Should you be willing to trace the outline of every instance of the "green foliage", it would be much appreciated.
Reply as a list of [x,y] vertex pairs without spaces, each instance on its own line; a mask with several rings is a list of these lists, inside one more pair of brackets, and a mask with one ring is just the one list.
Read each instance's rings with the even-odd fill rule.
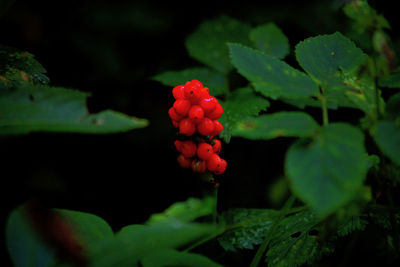
[[210,197],[205,197],[204,199],[190,198],[183,202],[177,202],[173,204],[167,209],[164,212],[152,215],[147,222],[147,224],[150,224],[164,222],[170,220],[179,220],[185,222],[193,221],[198,218],[212,214],[214,208],[216,204],[214,198]]
[[[114,233],[109,225],[97,216],[81,212],[57,209],[52,211],[69,225],[93,266],[221,266],[205,256],[189,252],[217,236],[222,249],[232,252],[259,247],[252,263],[259,263],[260,255],[264,255],[268,266],[299,266],[313,263],[325,255],[333,252],[335,241],[356,231],[362,232],[371,221],[385,230],[387,247],[399,254],[400,248],[398,229],[400,215],[388,189],[386,195],[389,206],[376,203],[383,187],[390,187],[400,181],[400,94],[393,90],[381,91],[380,87],[400,89],[400,76],[390,64],[395,62],[389,43],[390,39],[383,30],[390,28],[388,21],[363,0],[345,2],[343,11],[352,21],[351,32],[318,35],[305,39],[295,46],[295,58],[302,71],[282,60],[290,53],[289,40],[273,22],[252,27],[233,18],[223,16],[203,22],[186,40],[187,54],[204,65],[176,71],[166,71],[152,78],[171,88],[197,78],[216,96],[225,110],[220,120],[224,128],[220,135],[228,143],[233,136],[253,140],[268,140],[280,137],[289,137],[288,142],[294,141],[287,150],[283,170],[286,177],[276,184],[277,195],[268,197],[279,204],[289,187],[292,195],[282,210],[241,208],[229,209],[220,216],[219,224],[209,219],[217,217],[215,197],[200,199],[190,198],[186,201],[174,203],[163,212],[151,215],[146,223],[128,225]],[[31,54],[0,45],[0,135],[39,132],[113,133],[144,127],[149,123],[145,120],[127,116],[110,110],[91,115],[85,105],[89,94],[60,87],[51,87],[44,68]],[[60,261],[49,245],[32,226],[25,209],[21,207],[11,213],[6,225],[6,243],[13,262],[16,266],[53,266]],[[350,108],[360,110],[364,116],[357,125],[329,118],[329,109]],[[289,103],[295,111],[276,110],[274,104]],[[247,85],[230,72],[234,69],[248,81]],[[322,126],[316,121],[314,111],[322,113]],[[294,196],[306,205],[291,207],[295,200]],[[371,192],[378,193],[376,199],[372,199]],[[298,112],[296,108],[308,108]]]
[[349,3],[345,5],[343,8],[344,13],[350,18],[354,21],[353,27],[356,32],[362,33],[372,28],[379,28],[377,29],[386,28],[390,28],[390,24],[383,15],[377,14],[376,10],[371,7],[366,0],[356,0]]
[[367,56],[348,39],[341,34],[337,32],[330,35],[321,35],[307,39],[296,45],[296,58],[300,65],[313,79],[318,85],[328,100],[339,106],[351,106],[345,97],[344,92],[352,89],[343,83],[343,74],[348,74],[358,70],[367,61]]
[[265,96],[273,99],[277,99],[281,97],[290,98],[304,98],[318,94],[318,90],[317,86],[307,75],[300,71],[293,68],[284,62],[274,57],[265,54],[257,50],[238,44],[230,43],[229,46],[231,59],[238,72],[251,82],[257,92],[259,92]]
[[257,49],[263,52],[268,55],[273,56],[277,58],[282,59],[290,53],[289,41],[285,34],[273,23],[267,23],[267,24],[257,26],[257,27],[253,28],[250,32],[249,38],[254,44]]
[[310,137],[318,130],[319,126],[311,116],[303,112],[278,112],[274,113],[261,115],[257,117],[240,120],[232,131],[232,136],[241,137],[253,140],[266,140],[281,137]]
[[143,267],[172,266],[184,266],[201,267],[205,266],[214,267],[218,267],[223,266],[218,264],[206,257],[198,254],[183,252],[178,251],[169,249],[157,251],[155,253],[147,257],[143,258],[142,263]]
[[227,77],[223,74],[219,72],[205,67],[199,68],[191,68],[180,71],[167,71],[163,73],[157,75],[153,77],[153,79],[160,82],[165,85],[169,86],[174,87],[178,85],[184,84],[188,81],[196,79],[202,82],[204,86],[209,88],[212,95],[217,96],[225,94],[228,92],[228,82]]
[[220,244],[226,251],[235,251],[238,249],[253,249],[255,245],[261,244],[266,233],[271,226],[278,212],[274,210],[260,209],[250,209],[238,208],[236,209],[232,209],[222,214],[223,220],[227,225],[227,230],[223,235],[218,238]]
[[100,243],[108,240],[113,238],[114,234],[111,228],[108,223],[101,218],[93,214],[77,211],[61,209],[53,209],[53,211],[60,215],[65,222],[69,225],[71,225],[72,230],[76,235],[81,243],[81,246],[86,249],[88,253],[96,250]]
[[7,222],[5,231],[6,233],[6,244],[13,263],[17,267],[39,267],[52,266],[56,263],[55,252],[47,246],[33,230],[28,219],[28,216],[23,205],[13,211],[10,215]]
[[392,96],[387,100],[385,113],[385,117],[390,120],[395,120],[400,117],[400,93],[398,93]]
[[204,224],[182,222],[177,220],[167,222],[149,225],[130,225],[123,228],[116,234],[115,239],[105,244],[92,255],[93,266],[114,266],[118,265],[131,266],[136,264],[144,258],[149,257],[156,251],[160,251],[166,249],[177,249],[181,247],[213,234],[217,230],[217,226]]
[[226,45],[226,42],[234,42],[247,43],[249,42],[248,37],[250,30],[250,26],[235,19],[226,16],[222,16],[212,20],[204,21],[198,28],[198,29],[189,36],[186,41],[186,47],[190,56],[208,66],[223,73],[227,73],[234,68],[233,67],[230,62]]
[[24,134],[37,131],[56,132],[100,133],[109,133],[127,131],[132,129],[145,127],[148,123],[146,120],[128,116],[114,111],[108,110],[95,114],[89,114],[86,105],[86,99],[89,94],[70,89],[58,87],[50,87],[46,85],[37,85],[21,84],[16,87],[11,89],[1,87],[3,85],[0,81],[0,113],[3,115],[0,118],[0,134]]
[[220,135],[227,143],[231,139],[232,132],[235,128],[235,124],[239,121],[248,117],[254,117],[258,115],[261,111],[265,111],[269,105],[269,101],[262,97],[255,94],[255,92],[250,87],[246,87],[237,89],[228,96],[222,103],[224,111],[219,121],[223,124],[224,128]]
[[381,77],[378,81],[378,85],[382,87],[391,88],[395,88],[400,89],[400,73],[393,73],[393,74],[383,77]]
[[301,139],[292,145],[288,151],[286,157],[285,166],[286,172],[290,180],[293,193],[316,210],[319,216],[323,217],[333,212],[351,200],[358,189],[362,186],[367,170],[367,155],[363,143],[364,137],[361,131],[351,125],[343,123],[333,123],[321,128],[321,130],[311,139]]
[[363,231],[368,223],[369,222],[363,219],[358,216],[351,216],[349,220],[339,226],[338,231],[338,235],[340,236],[344,236],[348,235],[354,231],[358,230]]
[[319,242],[318,229],[319,218],[312,210],[305,210],[303,211],[283,219],[279,225],[278,229],[273,234],[271,241],[271,243],[266,255],[266,261],[269,266],[300,266],[306,263],[311,263],[318,259],[322,256],[333,252],[332,246],[328,243],[322,244]]
[[357,48],[353,42],[338,32],[328,35],[321,35],[309,38],[296,45],[296,57],[301,67],[323,88],[332,87],[334,88],[344,86],[341,82],[340,72],[348,73],[355,70],[366,61],[367,56],[363,53],[361,49]]
[[27,52],[20,51],[14,48],[8,47],[0,44],[0,77],[3,81],[20,82],[31,82],[41,84],[49,84],[49,78],[45,75],[46,71],[42,65],[36,60],[35,60],[33,55]]
[[[307,262],[310,263],[324,255],[332,252],[334,247],[329,243],[321,244],[318,232],[320,225],[320,221],[317,215],[312,210],[301,208],[293,208],[299,211],[293,212],[281,220],[278,224],[276,231],[272,232],[271,241],[267,250],[266,259],[268,266],[298,266]],[[224,234],[218,238],[220,244],[226,251],[235,251],[238,249],[253,249],[254,246],[262,243],[264,237],[274,222],[279,216],[280,211],[265,209],[242,209],[233,209],[226,212],[223,215],[224,220],[228,225]]]
[[376,127],[376,132],[374,137],[377,144],[383,153],[392,160],[396,164],[400,165],[400,123],[397,121],[380,121]]
[[[161,214],[154,214],[145,225],[136,224],[126,226],[114,234],[110,226],[102,219],[92,214],[70,210],[56,209],[51,210],[53,216],[59,216],[61,222],[69,227],[73,236],[82,248],[92,266],[135,266],[140,262],[145,266],[159,266],[158,263],[163,262],[174,264],[187,264],[193,262],[194,266],[200,266],[205,263],[209,266],[221,266],[206,257],[176,250],[189,245],[196,241],[209,236],[213,236],[220,231],[219,226],[205,223],[193,223],[194,219],[211,214],[215,204],[213,198],[197,199],[191,198],[186,201],[174,204]],[[32,221],[28,219],[26,206],[22,206],[12,212],[8,220],[6,230],[7,244],[12,260],[16,266],[53,266],[59,260],[47,241],[43,241],[41,233],[32,227]],[[43,222],[44,226],[50,222]]]

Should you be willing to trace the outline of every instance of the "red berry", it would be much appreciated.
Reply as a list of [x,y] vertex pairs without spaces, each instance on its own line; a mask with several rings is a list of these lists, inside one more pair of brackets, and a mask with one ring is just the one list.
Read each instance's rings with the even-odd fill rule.
[[203,109],[205,113],[211,113],[215,108],[217,103],[218,103],[216,99],[214,97],[210,96],[211,97],[206,97],[201,99],[199,103],[199,104]]
[[219,121],[215,120],[213,121],[214,125],[214,131],[212,135],[215,136],[219,134],[223,129],[223,126]]
[[194,79],[190,81],[190,83],[198,87],[199,88],[203,87],[203,84],[198,80]]
[[184,117],[176,113],[175,109],[176,108],[172,107],[168,110],[169,117],[174,121],[179,121]]
[[223,112],[223,110],[222,106],[218,103],[217,102],[215,109],[210,113],[206,114],[207,116],[208,117],[213,120],[218,120],[221,116]]
[[181,168],[190,168],[191,166],[192,160],[184,157],[181,153],[180,156],[179,154],[177,158],[178,164],[179,164]]
[[185,99],[178,99],[174,102],[173,107],[178,114],[182,116],[186,116],[191,106],[191,102]]
[[213,140],[214,144],[212,145],[213,151],[214,153],[219,154],[221,150],[221,141],[217,139],[215,139]]
[[193,105],[190,109],[188,113],[188,117],[193,120],[196,124],[200,122],[203,118],[204,116],[204,112],[202,108],[198,105]]
[[185,95],[184,94],[184,85],[179,85],[175,87],[174,87],[172,91],[173,97],[176,99],[184,99]]
[[214,153],[208,158],[206,162],[207,168],[208,170],[213,172],[214,171],[218,168],[220,167],[222,160],[218,155]]
[[197,146],[196,145],[193,141],[189,140],[181,143],[181,150],[180,152],[187,158],[191,158],[195,156],[197,150]]
[[184,94],[185,98],[193,102],[195,101],[197,97],[196,95],[200,88],[197,83],[195,83],[190,82],[186,84],[184,90]]
[[180,151],[181,153],[182,148],[182,144],[183,142],[179,140],[175,140],[174,143],[175,147],[179,153]]
[[206,87],[202,87],[200,88],[194,92],[194,95],[193,102],[197,104],[202,100],[200,99],[207,98],[209,97],[209,89]]
[[200,143],[198,146],[197,150],[197,154],[198,158],[202,159],[203,160],[207,160],[210,156],[214,154],[213,148],[210,144],[206,143]]
[[196,129],[196,126],[192,120],[188,118],[183,118],[179,123],[179,129],[180,133],[187,136],[191,136],[195,133]]
[[215,128],[213,121],[210,119],[205,117],[205,118],[202,119],[197,126],[197,128],[198,132],[202,135],[207,136],[213,133]]
[[172,123],[175,128],[178,128],[179,126],[179,122],[174,120],[172,120]]
[[191,162],[191,167],[194,172],[200,173],[204,173],[206,170],[206,162],[202,160],[196,159]]
[[223,159],[221,159],[221,163],[220,164],[213,172],[213,173],[218,175],[224,173],[226,169],[227,165],[227,162]]

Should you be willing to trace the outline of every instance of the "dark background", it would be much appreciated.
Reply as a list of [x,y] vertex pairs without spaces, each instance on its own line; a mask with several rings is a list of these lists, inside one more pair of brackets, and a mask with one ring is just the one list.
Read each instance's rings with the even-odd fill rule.
[[[203,21],[225,14],[253,25],[274,21],[288,36],[292,49],[298,41],[313,35],[345,30],[348,22],[339,9],[334,9],[336,1],[248,1],[224,4],[213,1],[184,2],[131,1],[16,1],[1,19],[1,43],[33,53],[46,69],[52,85],[73,88],[93,93],[88,102],[89,111],[94,112],[110,108],[130,115],[149,119],[149,127],[120,134],[96,135],[39,133],[0,139],[1,155],[1,200],[3,206],[0,218],[3,226],[10,211],[33,197],[39,197],[46,206],[91,212],[102,217],[116,230],[125,225],[144,222],[150,214],[161,211],[174,202],[184,200],[190,197],[201,197],[207,188],[193,172],[180,169],[176,162],[177,153],[173,145],[175,131],[170,122],[167,111],[173,102],[170,88],[151,80],[151,76],[167,70],[177,70],[201,65],[188,56],[184,43],[185,39]],[[282,175],[284,154],[292,139],[280,139],[264,142],[234,139],[228,144],[223,143],[222,156],[228,161],[228,169],[220,178],[219,207],[221,211],[231,207],[248,207],[271,208],[280,203],[272,203],[268,195],[268,185]],[[389,33],[395,36],[398,32],[396,25],[397,10],[379,1],[369,2],[391,22],[393,29]],[[330,112],[330,119],[334,121],[344,119],[357,122],[361,114],[353,110]],[[252,251],[249,257],[245,252],[233,260],[247,265],[252,256]],[[276,102],[270,107],[270,112],[290,108]],[[320,121],[320,111],[308,110]],[[287,59],[289,63],[296,65],[291,54]],[[8,261],[7,256],[3,250],[2,255]]]

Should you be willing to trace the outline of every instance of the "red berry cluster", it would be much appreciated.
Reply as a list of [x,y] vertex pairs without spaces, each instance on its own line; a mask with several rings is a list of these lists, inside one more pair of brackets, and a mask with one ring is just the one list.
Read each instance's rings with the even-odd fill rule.
[[227,164],[225,160],[219,157],[219,153],[221,149],[221,142],[213,137],[217,135],[223,130],[223,126],[218,120],[223,113],[223,109],[218,100],[209,94],[209,89],[203,86],[201,82],[197,80],[192,80],[183,85],[175,86],[172,91],[175,102],[168,112],[174,126],[179,129],[179,133],[187,138],[187,140],[175,140],[175,148],[181,153],[178,157],[178,163],[183,168],[191,168],[195,172],[202,173],[207,170],[217,174],[221,174],[225,171]]

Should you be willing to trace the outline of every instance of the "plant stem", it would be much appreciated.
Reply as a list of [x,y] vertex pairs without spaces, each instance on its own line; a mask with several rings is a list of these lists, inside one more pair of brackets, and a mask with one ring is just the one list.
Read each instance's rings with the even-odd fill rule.
[[270,242],[272,238],[272,236],[281,221],[285,216],[286,215],[293,204],[295,200],[295,198],[292,194],[287,201],[285,203],[281,211],[283,211],[282,212],[278,218],[274,221],[272,225],[267,232],[262,243],[258,249],[250,265],[250,267],[257,267],[262,257]]
[[329,121],[328,118],[328,111],[326,98],[325,96],[321,96],[320,98],[321,102],[322,114],[323,120],[323,124],[324,126],[328,125]]

